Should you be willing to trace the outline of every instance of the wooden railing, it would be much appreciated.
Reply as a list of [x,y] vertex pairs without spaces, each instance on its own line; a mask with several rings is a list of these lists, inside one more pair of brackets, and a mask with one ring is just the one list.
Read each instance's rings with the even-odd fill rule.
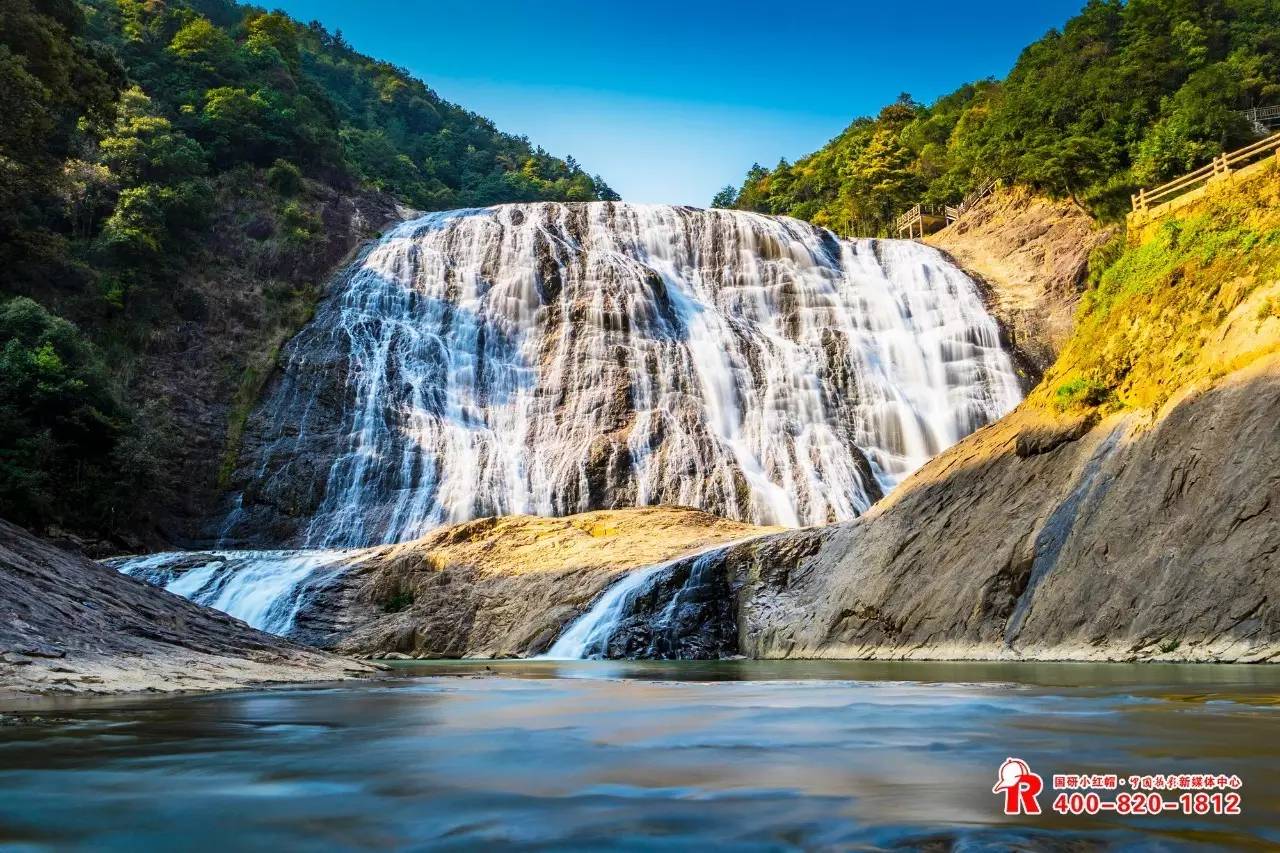
[[[899,216],[896,221],[897,233],[900,238],[906,231],[910,237],[923,236],[938,228],[940,219],[943,226],[951,220],[946,219],[946,209],[942,206],[917,204]],[[914,234],[918,228],[919,235]],[[925,222],[928,217],[931,221]]]
[[997,182],[995,178],[992,178],[976,189],[967,194],[958,206],[951,208],[955,211],[955,215],[949,219],[953,222],[991,193],[994,189]]
[[1274,152],[1280,151],[1280,132],[1242,149],[1215,157],[1212,162],[1179,178],[1149,190],[1143,189],[1131,197],[1133,212],[1145,211],[1166,203],[1183,194],[1197,188],[1215,177],[1229,173],[1234,169],[1250,164]]
[[966,196],[958,205],[933,206],[917,204],[899,216],[895,222],[898,234],[908,230],[925,216],[941,216],[947,226],[958,220],[961,216],[993,191],[997,183],[996,179],[990,179]]
[[898,231],[906,230],[908,226],[914,222],[919,220],[926,211],[926,207],[921,204],[917,204],[899,216],[896,221],[896,226]]

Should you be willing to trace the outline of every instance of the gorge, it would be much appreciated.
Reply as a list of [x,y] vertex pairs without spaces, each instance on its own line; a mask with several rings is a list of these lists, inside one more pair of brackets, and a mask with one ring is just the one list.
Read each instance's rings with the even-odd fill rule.
[[[747,524],[794,527],[852,520],[932,456],[1008,412],[1021,398],[1020,378],[975,284],[935,250],[909,241],[845,240],[796,220],[742,212],[606,203],[513,205],[431,214],[390,230],[337,279],[315,318],[283,353],[282,370],[246,426],[228,513],[209,525],[218,552],[155,555],[117,563],[126,571],[277,633],[293,635],[295,620],[369,553],[354,550],[410,542],[442,525],[523,513],[547,516],[660,504],[692,507]],[[294,552],[226,550],[285,546]]]

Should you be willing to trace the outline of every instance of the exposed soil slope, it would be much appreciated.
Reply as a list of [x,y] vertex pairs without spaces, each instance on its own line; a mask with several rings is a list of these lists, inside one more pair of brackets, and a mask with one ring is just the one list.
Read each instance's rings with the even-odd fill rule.
[[984,285],[990,309],[1010,335],[1011,342],[1024,357],[1032,385],[1054,361],[1073,331],[1075,314],[1088,269],[1090,253],[1113,236],[1115,227],[1098,228],[1090,217],[1068,201],[1052,201],[1022,188],[1000,189],[977,204],[953,225],[925,239],[946,253]]

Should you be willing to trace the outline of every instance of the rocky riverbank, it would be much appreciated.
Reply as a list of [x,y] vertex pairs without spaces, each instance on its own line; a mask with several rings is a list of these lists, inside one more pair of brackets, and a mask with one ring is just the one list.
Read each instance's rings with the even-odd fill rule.
[[371,665],[309,649],[250,628],[244,623],[57,548],[8,523],[0,522],[0,705],[19,709],[30,697],[46,695],[218,690],[268,682],[293,682],[334,680],[376,672]]
[[939,456],[865,516],[847,524],[783,534],[738,548],[728,559],[744,590],[739,602],[740,651],[755,657],[837,658],[1236,661],[1280,661],[1280,527],[1274,520],[1280,501],[1280,358],[1272,358],[1186,393],[1155,415],[1131,413],[1093,420],[1056,418],[1026,407]]
[[[739,615],[741,652],[762,657],[1018,658],[1092,660],[1267,661],[1280,660],[1280,242],[1280,188],[1275,167],[1247,183],[1222,183],[1199,203],[1129,243],[1083,295],[1072,335],[1054,348],[1058,355],[1043,381],[1014,413],[979,431],[932,460],[865,515],[850,523],[782,535],[737,549],[729,557],[743,587]],[[1045,293],[1065,292],[1061,286],[1037,287]],[[982,239],[967,250],[982,252]]]

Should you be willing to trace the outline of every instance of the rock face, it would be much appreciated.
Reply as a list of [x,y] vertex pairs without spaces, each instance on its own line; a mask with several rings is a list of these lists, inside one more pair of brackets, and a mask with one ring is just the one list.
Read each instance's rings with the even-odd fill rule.
[[432,214],[396,229],[367,251],[284,354],[282,371],[248,424],[235,479],[238,493],[232,513],[212,526],[209,535],[232,547],[346,548],[409,541],[438,526],[490,515],[557,515],[638,505],[689,505],[750,523],[797,525],[852,519],[907,473],[943,448],[1012,408],[1020,397],[1017,377],[974,283],[933,249],[905,241],[844,241],[802,222],[741,212],[613,203],[512,205]]
[[872,511],[852,523],[770,537],[733,549],[727,561],[743,586],[738,615],[742,652],[761,657],[1028,658],[1040,659],[1260,661],[1280,659],[1280,386],[1280,356],[1271,356],[1221,379],[1189,388],[1157,414],[1119,414],[1095,423],[1051,415],[1028,405],[933,460]]
[[5,522],[0,522],[0,702],[18,707],[24,695],[39,694],[222,689],[262,682],[331,680],[374,671],[367,665],[302,647],[250,628],[241,622],[54,547]]
[[[586,513],[559,519],[525,516],[481,519],[444,528],[414,542],[351,553],[349,568],[331,585],[317,593],[299,613],[291,636],[322,647],[362,656],[405,655],[413,657],[496,657],[537,654],[546,650],[569,622],[586,610],[602,591],[627,574],[707,547],[776,531],[719,518],[690,508],[656,507]],[[677,570],[648,600],[656,607],[670,600],[665,593],[685,585],[689,569]],[[732,597],[726,588],[700,598],[717,612],[731,613]],[[634,655],[654,639],[632,629],[618,650]],[[698,639],[688,630],[684,641],[702,648],[737,646],[732,631],[720,640]],[[711,616],[689,613],[687,620],[701,624],[715,621]]]
[[611,659],[705,660],[739,656],[738,631],[734,601],[737,594],[726,562],[718,550],[704,555],[678,560],[639,587],[634,595],[628,597],[622,610],[594,654]]
[[[308,184],[312,204],[321,223],[321,240],[308,242],[303,252],[278,237],[270,239],[254,232],[252,223],[273,222],[276,214],[256,195],[231,186],[219,188],[218,213],[175,298],[187,307],[180,322],[149,328],[146,352],[129,373],[129,397],[140,405],[160,407],[178,435],[159,463],[172,474],[174,488],[157,502],[153,529],[139,530],[133,548],[199,541],[209,534],[202,528],[216,511],[225,489],[218,476],[228,452],[234,453],[244,412],[274,369],[279,348],[305,323],[325,283],[352,252],[402,215],[390,198],[376,193],[343,194],[321,184]],[[99,546],[86,551],[104,556],[119,550]]]
[[949,255],[984,286],[990,309],[1010,335],[1010,341],[1022,357],[1028,385],[1033,385],[1055,360],[1073,330],[1073,320],[1088,269],[1089,253],[1115,235],[1115,227],[1098,228],[1090,217],[1067,201],[1055,202],[1020,188],[999,190],[973,207],[956,223],[926,240]]

